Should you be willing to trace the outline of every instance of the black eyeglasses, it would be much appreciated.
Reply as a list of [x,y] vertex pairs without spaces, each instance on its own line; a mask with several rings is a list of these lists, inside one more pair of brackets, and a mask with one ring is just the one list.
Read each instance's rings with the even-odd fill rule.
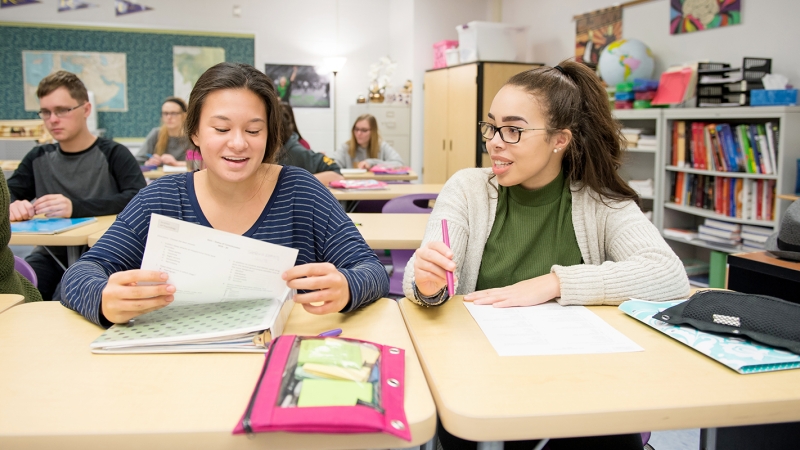
[[51,111],[44,109],[40,110],[37,114],[44,120],[46,120],[50,118],[53,113],[57,117],[62,118],[74,110],[81,107],[87,103],[84,103],[71,108],[55,108],[55,110],[51,112]]
[[499,127],[487,122],[480,121],[479,124],[481,135],[488,141],[494,138],[495,134],[499,132],[502,141],[511,144],[515,144],[519,142],[523,131],[536,130],[546,130],[549,128],[524,128],[513,126],[503,126]]

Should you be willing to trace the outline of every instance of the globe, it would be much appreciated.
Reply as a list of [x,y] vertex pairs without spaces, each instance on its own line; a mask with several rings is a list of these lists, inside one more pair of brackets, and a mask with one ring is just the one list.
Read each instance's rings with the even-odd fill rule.
[[608,44],[601,52],[598,64],[599,75],[610,86],[615,86],[620,83],[638,78],[645,79],[651,79],[654,69],[654,59],[651,50],[641,41],[634,39],[621,39]]

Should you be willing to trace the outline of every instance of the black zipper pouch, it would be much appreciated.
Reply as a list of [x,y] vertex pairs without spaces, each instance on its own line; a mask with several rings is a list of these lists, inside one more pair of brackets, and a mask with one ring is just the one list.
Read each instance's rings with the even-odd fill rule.
[[750,294],[728,291],[699,291],[684,302],[655,314],[653,318],[674,325],[689,325],[701,331],[729,334],[747,338],[766,345],[786,349],[796,354],[800,354],[800,305],[770,296]]

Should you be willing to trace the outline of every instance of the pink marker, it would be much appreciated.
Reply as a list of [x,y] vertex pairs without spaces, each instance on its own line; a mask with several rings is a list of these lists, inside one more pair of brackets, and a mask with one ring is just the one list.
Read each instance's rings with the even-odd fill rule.
[[[447,288],[448,296],[451,297],[454,295],[454,279],[452,271],[446,271]],[[446,246],[450,249],[449,235],[447,223],[446,219],[442,219],[442,229],[443,241]]]

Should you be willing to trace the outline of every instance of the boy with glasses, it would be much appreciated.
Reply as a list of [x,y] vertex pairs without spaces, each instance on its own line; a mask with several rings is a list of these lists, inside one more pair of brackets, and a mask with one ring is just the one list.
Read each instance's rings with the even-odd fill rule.
[[[110,215],[119,213],[146,183],[135,159],[129,150],[121,144],[94,136],[88,129],[87,122],[91,109],[86,88],[77,76],[65,71],[59,71],[46,77],[40,82],[37,90],[40,106],[39,116],[44,120],[45,127],[58,143],[38,145],[28,153],[8,181],[11,200],[10,208],[10,221],[28,220],[35,215],[65,218]],[[26,259],[37,274],[39,290],[45,300],[58,299],[56,289],[67,263],[66,247],[36,248]]]

